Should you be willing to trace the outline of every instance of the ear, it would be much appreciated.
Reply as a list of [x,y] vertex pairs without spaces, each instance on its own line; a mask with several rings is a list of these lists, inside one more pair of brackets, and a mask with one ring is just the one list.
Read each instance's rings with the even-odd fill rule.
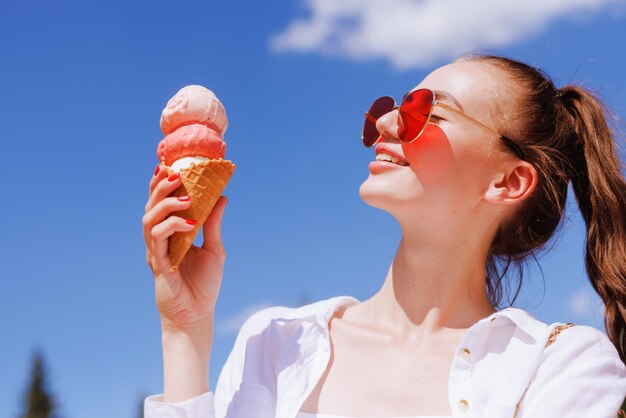
[[533,165],[524,161],[518,161],[503,172],[499,172],[496,177],[490,184],[484,196],[485,200],[489,202],[511,205],[518,203],[522,201],[532,194],[538,182],[538,175],[536,170]]

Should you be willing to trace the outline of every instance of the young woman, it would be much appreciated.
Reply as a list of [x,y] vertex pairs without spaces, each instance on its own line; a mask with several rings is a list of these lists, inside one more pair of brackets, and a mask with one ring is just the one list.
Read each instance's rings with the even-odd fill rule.
[[[146,417],[265,418],[407,417],[540,418],[615,417],[626,393],[626,374],[623,329],[626,323],[626,186],[602,105],[590,92],[576,85],[558,89],[543,72],[519,62],[497,56],[469,56],[433,71],[397,105],[389,96],[377,99],[365,116],[363,144],[375,148],[376,160],[369,165],[370,174],[359,191],[365,203],[389,212],[400,224],[403,237],[380,290],[364,302],[344,295],[297,308],[275,307],[257,312],[244,323],[213,391],[207,379],[212,342],[214,311],[226,258],[219,229],[227,198],[221,197],[204,227],[204,245],[191,249],[178,272],[169,273],[168,236],[193,228],[173,213],[190,204],[168,196],[181,182],[158,167],[150,185],[150,195],[143,220],[148,262],[153,271],[163,335],[164,394],[149,397],[145,403]],[[544,246],[561,222],[570,180],[588,229],[586,263],[589,280],[604,302],[607,336],[593,327],[560,323],[546,324],[520,308],[500,308],[503,278],[511,264],[519,264]]]

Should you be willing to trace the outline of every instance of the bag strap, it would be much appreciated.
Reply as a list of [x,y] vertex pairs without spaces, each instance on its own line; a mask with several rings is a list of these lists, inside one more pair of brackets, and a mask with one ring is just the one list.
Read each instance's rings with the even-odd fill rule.
[[[561,331],[570,327],[574,326],[574,323],[568,323],[561,325],[557,326],[551,333],[545,345],[544,349],[551,345],[556,339],[558,335]],[[515,412],[513,418],[517,418],[521,403],[527,391],[530,386],[530,381],[529,384],[525,390],[516,406]]]

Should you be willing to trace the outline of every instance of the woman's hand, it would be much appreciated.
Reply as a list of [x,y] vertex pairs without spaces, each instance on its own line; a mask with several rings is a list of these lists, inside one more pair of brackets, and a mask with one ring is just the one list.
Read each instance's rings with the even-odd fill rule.
[[151,180],[149,196],[142,221],[145,241],[147,261],[153,272],[155,280],[156,300],[164,331],[181,331],[192,330],[199,326],[212,325],[215,306],[221,284],[226,254],[221,239],[221,222],[227,199],[221,196],[203,226],[203,235],[204,241],[202,247],[192,246],[181,263],[177,271],[171,272],[171,263],[168,254],[168,239],[174,232],[192,230],[194,226],[193,220],[187,220],[171,214],[188,208],[192,202],[168,196],[182,184],[178,175],[167,176],[165,166],[159,165],[155,174]]

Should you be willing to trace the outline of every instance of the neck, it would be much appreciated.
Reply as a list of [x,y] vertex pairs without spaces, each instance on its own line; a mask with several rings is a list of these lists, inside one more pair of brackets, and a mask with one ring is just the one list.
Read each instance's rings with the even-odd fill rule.
[[435,334],[446,329],[466,329],[479,320],[496,311],[488,298],[485,286],[486,275],[485,264],[487,255],[488,243],[475,242],[478,234],[467,234],[451,241],[450,236],[424,239],[420,234],[411,235],[403,234],[398,250],[389,269],[383,285],[377,293],[366,302],[375,314],[372,320],[393,334],[406,336],[413,335]]

